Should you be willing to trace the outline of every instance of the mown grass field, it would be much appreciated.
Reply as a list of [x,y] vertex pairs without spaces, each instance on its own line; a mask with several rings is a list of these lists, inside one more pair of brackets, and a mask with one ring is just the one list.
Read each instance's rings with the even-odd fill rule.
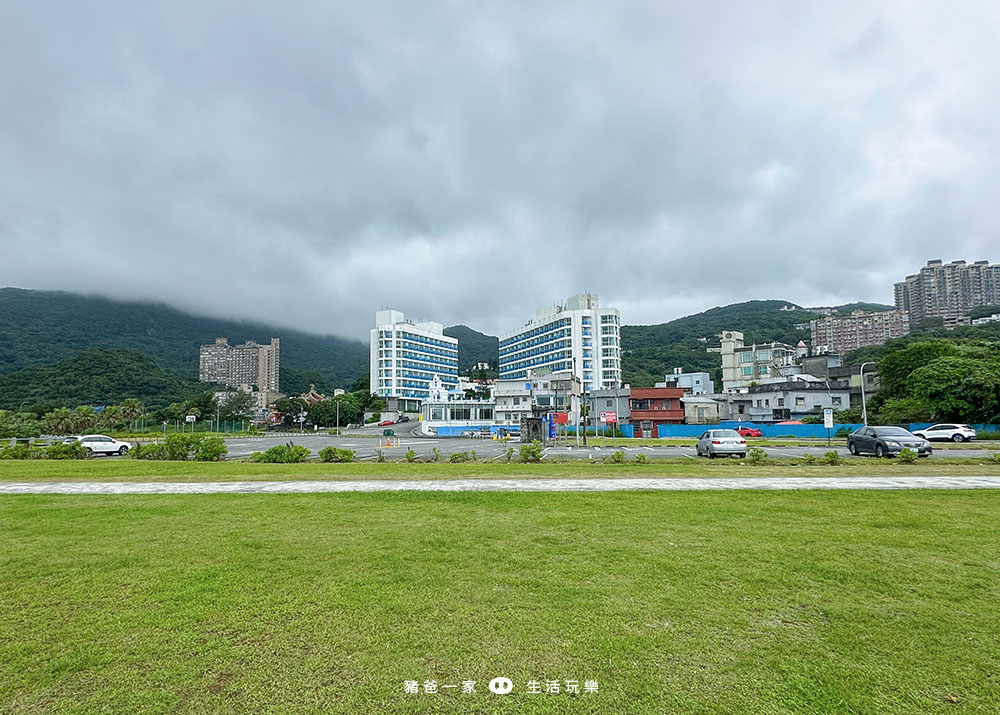
[[936,476],[1000,475],[1000,462],[986,459],[921,459],[910,465],[895,459],[851,459],[836,465],[821,464],[805,465],[793,459],[776,459],[760,466],[734,459],[718,460],[698,460],[682,458],[651,460],[645,464],[579,460],[562,463],[545,462],[533,464],[493,462],[458,463],[442,462],[384,462],[270,464],[243,462],[146,461],[117,458],[97,458],[89,460],[0,460],[0,481],[234,481],[270,480],[439,479],[509,478],[719,477],[774,476],[802,477],[891,475]]
[[[726,492],[559,494],[520,493],[136,496],[0,496],[0,712],[202,712],[763,713],[992,713],[1000,711],[1000,491]],[[580,696],[526,693],[527,680],[596,679],[600,692]],[[477,692],[407,695],[404,680],[476,681]],[[509,696],[490,695],[485,684],[498,675],[512,678],[516,690]]]

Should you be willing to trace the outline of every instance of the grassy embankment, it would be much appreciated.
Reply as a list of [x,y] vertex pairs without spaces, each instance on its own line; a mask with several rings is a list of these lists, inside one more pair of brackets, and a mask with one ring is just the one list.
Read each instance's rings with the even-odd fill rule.
[[[0,712],[399,712],[530,713],[793,712],[910,713],[1000,712],[1000,560],[1000,492],[714,492],[582,494],[438,493],[308,495],[0,496]],[[433,680],[441,685],[476,680],[476,693],[404,694],[404,680]],[[560,695],[527,694],[528,680],[560,680]],[[599,681],[597,694],[566,695],[566,679]],[[495,676],[510,677],[516,688],[509,696],[491,695],[485,685]]]

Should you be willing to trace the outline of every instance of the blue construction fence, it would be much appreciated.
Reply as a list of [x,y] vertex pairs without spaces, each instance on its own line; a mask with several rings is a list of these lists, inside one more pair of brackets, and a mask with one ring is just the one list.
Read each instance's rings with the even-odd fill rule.
[[[486,426],[482,425],[478,426],[446,425],[436,427],[436,435],[444,437],[461,437],[465,433],[471,432],[478,436],[488,437],[501,436],[505,433],[509,436],[519,437],[520,429],[494,425]],[[562,435],[576,436],[576,425],[560,425],[557,432]],[[618,429],[624,437],[629,438],[633,437],[633,427],[629,425],[620,425]],[[594,435],[594,428],[590,427],[587,435]],[[599,430],[597,436],[602,436]]]
[[[657,425],[657,437],[698,437],[708,429],[719,428],[735,429],[740,426],[760,429],[763,437],[823,438],[827,437],[827,429],[821,424],[784,425],[756,423],[752,422],[723,421],[716,425],[699,425],[665,424]],[[849,432],[864,426],[860,423],[838,423],[829,431],[832,436],[845,427]],[[979,431],[1000,430],[1000,426],[978,424],[970,426]],[[933,423],[911,423],[908,428],[912,431],[927,428]]]

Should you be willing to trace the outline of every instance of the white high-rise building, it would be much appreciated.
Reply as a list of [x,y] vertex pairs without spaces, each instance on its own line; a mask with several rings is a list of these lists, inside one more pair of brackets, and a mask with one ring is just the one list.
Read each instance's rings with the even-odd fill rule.
[[619,387],[622,379],[621,364],[620,312],[613,308],[600,308],[597,294],[578,294],[568,299],[565,305],[537,309],[535,318],[520,328],[499,337],[499,375],[501,380],[527,377],[529,373],[544,369],[554,371],[572,371],[580,380],[585,392],[597,389],[613,389]]
[[417,401],[426,401],[434,376],[438,376],[445,389],[454,389],[458,382],[458,339],[443,335],[443,324],[435,322],[413,323],[405,320],[403,312],[392,310],[376,312],[376,327],[370,331],[370,390],[381,397],[401,398],[402,407],[408,410],[417,408]]

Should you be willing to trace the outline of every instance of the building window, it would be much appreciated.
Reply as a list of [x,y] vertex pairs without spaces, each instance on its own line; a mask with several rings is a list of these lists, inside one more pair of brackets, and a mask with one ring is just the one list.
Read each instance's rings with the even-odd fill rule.
[[777,406],[779,407],[783,407],[784,405],[784,398],[777,398]]
[[842,404],[842,398],[839,396],[836,396],[832,397],[832,404],[836,406],[841,406]]
[[743,367],[742,370],[742,374],[745,376],[752,376],[753,374],[753,368],[748,366],[749,367]]
[[796,397],[795,399],[795,403],[796,407],[803,406],[805,406],[805,397]]

